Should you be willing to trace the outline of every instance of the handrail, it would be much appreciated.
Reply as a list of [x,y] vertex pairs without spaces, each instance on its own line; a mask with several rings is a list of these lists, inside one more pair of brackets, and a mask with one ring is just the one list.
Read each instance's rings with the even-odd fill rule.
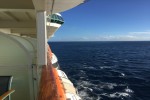
[[4,94],[0,96],[0,100],[3,100],[8,96],[14,92],[16,91],[12,89],[8,91],[4,93]]
[[49,47],[48,50],[48,56],[47,58],[48,62],[47,66],[45,65],[42,66],[42,71],[40,83],[40,89],[39,93],[38,100],[66,100],[66,99],[63,86],[62,85],[60,80],[56,69],[52,67],[51,61],[52,53]]

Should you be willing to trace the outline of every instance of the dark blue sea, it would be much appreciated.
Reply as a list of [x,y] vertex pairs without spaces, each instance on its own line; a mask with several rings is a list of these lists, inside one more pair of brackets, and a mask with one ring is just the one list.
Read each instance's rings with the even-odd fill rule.
[[61,69],[65,71],[69,78],[74,84],[83,100],[150,100],[150,42],[50,42],[51,49],[55,53],[58,58],[60,65]]

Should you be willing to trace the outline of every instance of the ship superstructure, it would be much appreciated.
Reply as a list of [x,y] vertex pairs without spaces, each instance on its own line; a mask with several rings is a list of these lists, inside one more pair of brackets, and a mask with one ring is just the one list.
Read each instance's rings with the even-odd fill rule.
[[[57,63],[58,65],[58,60],[56,56],[52,52],[47,43],[48,38],[52,37],[54,33],[64,22],[63,18],[58,13],[72,8],[85,2],[85,0],[2,0],[0,4],[0,77],[10,76],[12,80],[11,83],[11,89],[14,89],[13,94],[8,97],[12,100],[80,100],[80,98],[77,94],[72,82],[68,78],[64,72],[58,68]],[[0,86],[0,89],[4,87]],[[2,96],[1,90],[0,93]],[[0,99],[2,98],[0,95]]]

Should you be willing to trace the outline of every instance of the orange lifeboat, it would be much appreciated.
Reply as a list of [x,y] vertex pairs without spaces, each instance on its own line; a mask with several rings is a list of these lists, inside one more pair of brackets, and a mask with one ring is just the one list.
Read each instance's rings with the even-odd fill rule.
[[[70,81],[65,73],[57,67],[52,64],[52,58],[54,54],[52,53],[50,48],[48,48],[48,62],[47,66],[43,66],[42,68],[42,72],[40,88],[39,97],[38,99],[41,100],[68,100],[66,99],[73,100],[81,100],[81,99],[77,94],[77,92],[75,88],[74,87],[73,83]],[[54,59],[57,61],[56,59],[58,58]]]
[[51,63],[52,53],[50,48],[48,48],[48,62],[47,66],[43,66],[42,69],[42,74],[40,84],[40,88],[38,100],[66,100],[65,91],[62,83],[61,82],[61,81],[58,75],[57,71],[54,67],[53,68]]

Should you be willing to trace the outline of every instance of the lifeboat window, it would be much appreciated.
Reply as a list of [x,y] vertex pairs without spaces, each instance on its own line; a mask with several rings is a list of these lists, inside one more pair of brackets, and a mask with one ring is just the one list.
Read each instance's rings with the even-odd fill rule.
[[68,79],[65,73],[62,71],[62,73],[65,79],[66,77]]
[[58,68],[59,66],[58,62],[57,62],[53,64],[52,64],[54,68]]

